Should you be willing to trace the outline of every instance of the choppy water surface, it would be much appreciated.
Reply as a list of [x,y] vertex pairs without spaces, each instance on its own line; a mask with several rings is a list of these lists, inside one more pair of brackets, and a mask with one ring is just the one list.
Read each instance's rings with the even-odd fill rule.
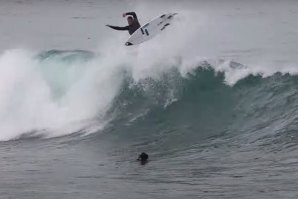
[[[0,6],[2,32],[0,36],[1,45],[0,66],[0,198],[40,199],[73,198],[227,198],[297,198],[298,160],[297,118],[298,112],[297,71],[297,23],[298,3],[294,1],[252,1],[248,2],[220,1],[164,1],[160,2],[132,1],[127,2],[109,1],[23,1],[1,1]],[[161,13],[173,11],[178,12],[177,22],[164,33],[136,49],[128,49],[123,45],[128,36],[127,32],[118,32],[105,28],[105,24],[125,25],[120,13],[133,10],[137,12],[142,23]],[[149,153],[150,159],[144,166],[138,163],[135,158],[143,151]]]

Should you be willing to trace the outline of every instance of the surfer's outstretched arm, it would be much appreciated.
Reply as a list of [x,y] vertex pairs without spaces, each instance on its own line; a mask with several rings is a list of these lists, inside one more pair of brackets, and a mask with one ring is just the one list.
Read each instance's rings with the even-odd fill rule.
[[129,16],[133,16],[134,19],[138,19],[136,13],[134,12],[128,12],[124,14],[124,16],[131,15]]
[[129,26],[121,27],[116,26],[106,25],[106,26],[111,28],[115,30],[129,30]]

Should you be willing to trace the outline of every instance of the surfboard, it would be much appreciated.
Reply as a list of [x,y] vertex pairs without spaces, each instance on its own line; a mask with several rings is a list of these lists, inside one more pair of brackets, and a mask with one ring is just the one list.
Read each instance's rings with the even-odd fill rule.
[[137,45],[142,43],[151,39],[166,29],[172,22],[175,15],[177,15],[177,13],[167,13],[169,14],[164,14],[159,16],[155,18],[149,22],[142,26],[134,32],[124,45],[128,46]]

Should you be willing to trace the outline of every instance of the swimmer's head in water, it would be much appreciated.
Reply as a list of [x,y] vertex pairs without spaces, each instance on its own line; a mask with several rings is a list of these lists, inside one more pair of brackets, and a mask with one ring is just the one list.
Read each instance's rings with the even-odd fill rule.
[[127,17],[128,24],[131,25],[133,23],[134,19],[132,16],[128,16],[130,17]]
[[143,153],[140,154],[137,160],[143,162],[144,162],[148,161],[149,155],[143,152]]

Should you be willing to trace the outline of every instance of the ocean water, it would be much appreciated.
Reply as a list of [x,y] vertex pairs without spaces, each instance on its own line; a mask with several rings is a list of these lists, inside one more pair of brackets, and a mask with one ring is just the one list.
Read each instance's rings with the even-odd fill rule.
[[[237,1],[231,0],[193,1],[122,1],[68,0],[62,1],[30,0],[4,1],[0,2],[0,179],[0,199],[90,199],[99,198],[108,199],[121,198],[125,199],[156,198],[248,198],[298,198],[298,192],[298,90],[298,46],[298,2],[293,0],[277,1],[271,0]],[[104,25],[125,25],[126,21],[121,16],[122,12],[136,11],[142,24],[162,13],[171,12],[179,13],[174,23],[162,34],[138,47],[129,48],[124,46],[128,33],[111,30]],[[149,162],[143,166],[135,160],[141,152],[149,153]]]

